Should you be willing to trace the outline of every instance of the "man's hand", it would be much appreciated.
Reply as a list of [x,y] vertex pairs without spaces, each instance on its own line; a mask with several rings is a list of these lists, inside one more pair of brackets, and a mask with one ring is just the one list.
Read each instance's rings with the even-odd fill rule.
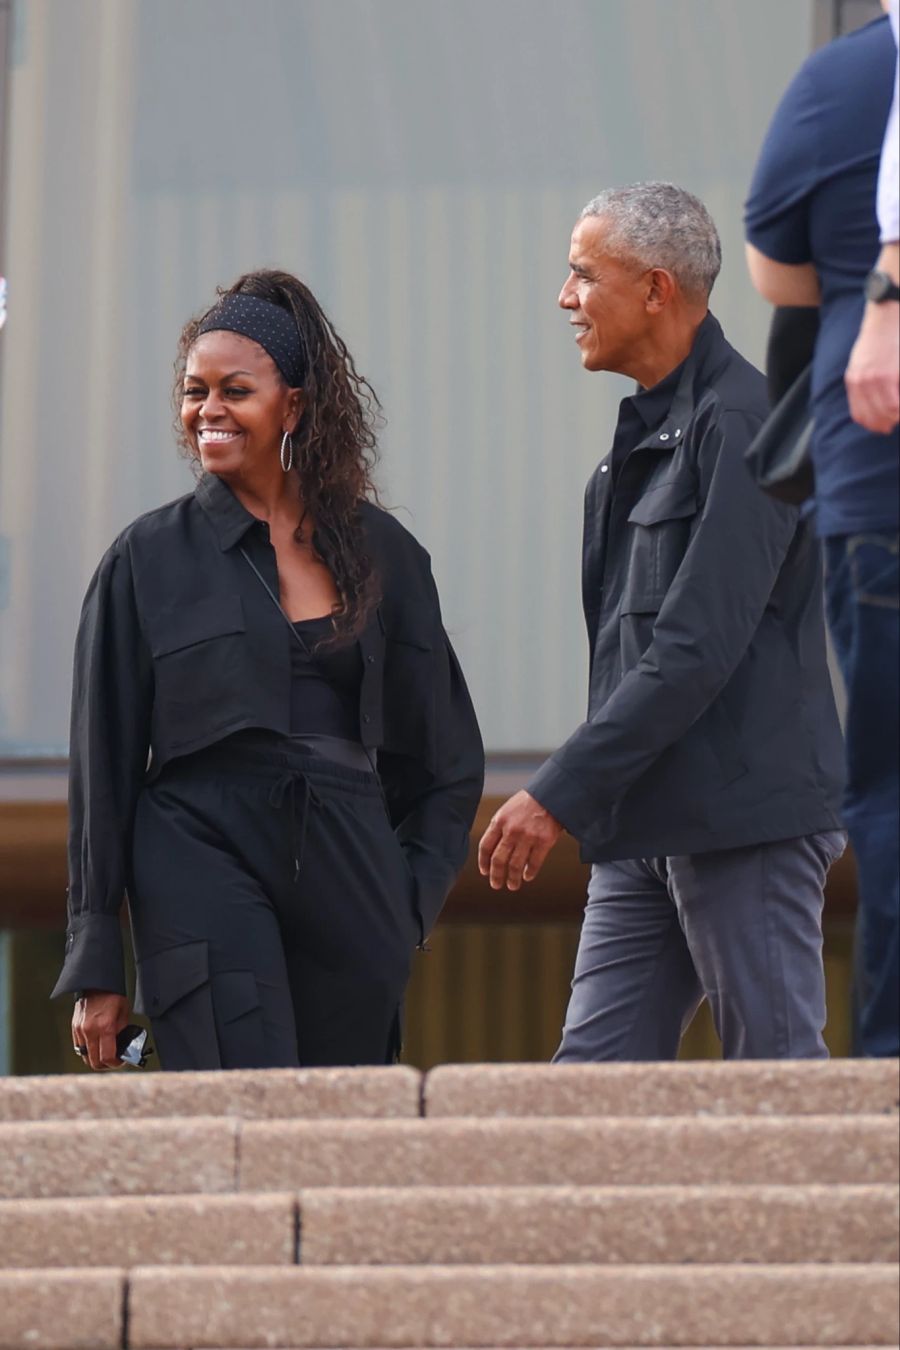
[[869,302],[866,307],[859,334],[852,350],[845,376],[850,412],[853,420],[870,431],[883,434],[891,432],[900,420],[900,306],[894,302],[879,304]]
[[85,1058],[93,1070],[112,1069],[122,1067],[116,1052],[116,1036],[129,1022],[130,1008],[127,998],[112,993],[91,991],[77,1001],[72,1020],[72,1034],[73,1044],[76,1048],[85,1047],[87,1052]]
[[490,878],[490,886],[497,891],[505,885],[510,892],[518,890],[523,880],[530,881],[536,877],[550,850],[558,840],[563,828],[530,794],[522,790],[509,799],[494,815],[479,844],[478,863],[481,874]]

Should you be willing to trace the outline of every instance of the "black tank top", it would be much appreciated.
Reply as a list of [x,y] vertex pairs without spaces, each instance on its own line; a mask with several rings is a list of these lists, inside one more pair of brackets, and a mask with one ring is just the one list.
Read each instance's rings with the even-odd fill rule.
[[291,734],[310,734],[332,736],[359,742],[359,699],[362,674],[362,661],[357,642],[347,639],[322,647],[318,645],[334,631],[328,615],[294,623],[293,627],[303,640],[308,650],[304,651],[297,641],[291,643],[292,676],[291,681]]

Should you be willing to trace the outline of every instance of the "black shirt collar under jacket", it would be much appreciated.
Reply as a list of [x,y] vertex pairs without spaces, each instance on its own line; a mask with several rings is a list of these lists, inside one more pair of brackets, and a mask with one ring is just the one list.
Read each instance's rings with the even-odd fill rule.
[[194,495],[214,529],[222,551],[226,551],[240,542],[251,527],[261,522],[244,507],[222,478],[212,474],[204,474],[197,484]]
[[720,355],[725,336],[718,322],[709,311],[699,326],[690,353],[682,362],[654,386],[646,389],[639,387],[635,393],[622,399],[612,445],[611,462],[613,481],[617,480],[622,464],[633,449],[651,447],[659,450],[674,449],[682,438],[693,416],[699,375],[701,384],[713,374],[709,366],[715,366],[717,351]]

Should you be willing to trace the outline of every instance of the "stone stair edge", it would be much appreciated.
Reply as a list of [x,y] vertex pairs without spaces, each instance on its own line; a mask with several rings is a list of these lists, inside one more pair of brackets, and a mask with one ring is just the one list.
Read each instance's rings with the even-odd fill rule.
[[562,1114],[499,1116],[474,1114],[407,1117],[289,1117],[259,1118],[217,1114],[117,1116],[35,1119],[0,1119],[0,1142],[26,1130],[47,1137],[77,1137],[80,1132],[89,1137],[100,1128],[110,1131],[169,1131],[198,1132],[215,1128],[225,1137],[260,1136],[288,1130],[312,1136],[324,1131],[349,1137],[362,1132],[423,1134],[458,1129],[498,1133],[540,1131],[569,1127],[578,1130],[598,1128],[646,1130],[675,1128],[683,1124],[723,1132],[739,1122],[765,1132],[787,1125],[811,1128],[845,1128],[883,1126],[890,1120],[883,1112],[855,1112],[848,1118],[830,1113],[769,1113],[762,1115],[738,1111],[731,1114],[648,1114],[631,1117],[598,1113],[578,1115]]
[[815,1114],[898,1113],[900,1109],[900,1061],[893,1059],[845,1059],[822,1061],[684,1061],[654,1065],[634,1063],[569,1065],[536,1064],[440,1065],[427,1072],[423,1085],[423,1113],[426,1118],[465,1115],[514,1117],[523,1114],[595,1114],[601,1102],[604,1115],[777,1113],[782,1102],[788,1107],[782,1114]]
[[0,1078],[0,1123],[23,1123],[35,1118],[69,1120],[220,1116],[231,1119],[276,1118],[280,1114],[289,1118],[419,1118],[422,1113],[422,1072],[407,1065],[342,1068],[237,1070],[174,1073],[121,1071],[115,1074],[93,1075],[78,1070],[67,1074]]
[[859,1184],[895,1181],[898,1170],[897,1131],[890,1117],[861,1115],[846,1119],[831,1117],[586,1118],[242,1121],[235,1119],[191,1117],[5,1123],[0,1126],[0,1194],[9,1199],[62,1196],[293,1191],[326,1185],[495,1185],[704,1184],[718,1178],[742,1183]]
[[470,1345],[543,1346],[597,1346],[600,1322],[614,1345],[709,1345],[731,1340],[734,1345],[891,1344],[895,1338],[896,1266],[716,1266],[497,1266],[368,1267],[217,1270],[198,1268],[167,1272],[165,1307],[158,1302],[159,1269],[136,1268],[129,1278],[129,1330],[135,1350],[196,1344],[289,1345],[293,1328],[302,1324],[307,1345],[376,1344],[386,1325],[396,1348]]
[[[91,1345],[92,1350],[186,1350],[192,1346],[291,1346],[290,1322],[299,1296],[312,1319],[306,1344],[358,1345],[349,1326],[337,1339],[331,1325],[338,1309],[342,1320],[358,1311],[364,1314],[363,1345],[375,1346],[377,1325],[388,1309],[394,1347],[465,1345],[453,1325],[476,1323],[473,1344],[510,1347],[509,1319],[517,1315],[523,1296],[556,1295],[552,1313],[562,1346],[597,1346],[595,1295],[604,1295],[604,1317],[613,1345],[674,1345],[666,1326],[679,1328],[679,1344],[709,1347],[729,1341],[710,1334],[727,1305],[736,1324],[731,1346],[881,1346],[894,1344],[896,1265],[771,1266],[750,1269],[712,1264],[689,1266],[433,1267],[423,1272],[403,1267],[352,1267],[306,1270],[301,1267],[170,1267],[25,1269],[0,1273],[0,1301],[10,1289],[21,1295],[16,1305],[7,1305],[15,1316],[21,1341],[0,1339],[0,1344]],[[546,1312],[543,1329],[529,1325],[530,1337],[516,1332],[516,1345],[549,1346]],[[65,1338],[34,1340],[34,1328],[65,1320]],[[656,1297],[650,1334],[644,1338],[644,1300],[651,1289]],[[261,1307],[251,1295],[266,1294],[266,1326],[282,1326],[280,1333],[259,1329]],[[90,1320],[91,1340],[75,1335],[77,1319]],[[436,1306],[439,1318],[450,1307],[451,1324],[433,1331]],[[772,1330],[788,1308],[794,1326],[781,1325],[782,1340]],[[803,1303],[803,1332],[799,1332],[797,1298]],[[756,1330],[757,1310],[771,1332]],[[161,1305],[158,1290],[164,1272],[166,1297]],[[493,1285],[489,1307],[481,1291]],[[439,1302],[442,1294],[454,1297],[453,1305]],[[682,1317],[688,1316],[696,1330],[684,1327]],[[640,1330],[631,1340],[624,1328]],[[318,1340],[326,1323],[329,1337]]]
[[301,1192],[45,1198],[0,1201],[0,1268],[96,1268],[115,1264],[130,1269],[149,1264],[165,1267],[224,1265],[405,1266],[500,1264],[554,1266],[560,1264],[695,1264],[714,1259],[717,1264],[869,1264],[897,1259],[897,1185],[724,1186],[547,1186],[310,1188]]
[[163,1116],[223,1116],[236,1119],[276,1119],[280,1110],[291,1119],[386,1119],[445,1118],[463,1115],[508,1118],[523,1114],[608,1116],[768,1114],[886,1114],[900,1110],[900,1064],[895,1060],[837,1060],[829,1061],[686,1061],[669,1064],[443,1064],[424,1072],[405,1065],[330,1069],[235,1070],[176,1074],[153,1073],[92,1076],[82,1073],[0,1079],[0,1124],[33,1120],[33,1113],[61,1119],[106,1119]]

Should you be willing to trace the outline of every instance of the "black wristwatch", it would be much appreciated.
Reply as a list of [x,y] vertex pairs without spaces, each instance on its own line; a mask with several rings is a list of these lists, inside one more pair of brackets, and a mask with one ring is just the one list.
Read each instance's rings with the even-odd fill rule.
[[888,273],[877,269],[870,272],[867,277],[865,287],[865,296],[868,301],[877,304],[900,301],[900,288]]

